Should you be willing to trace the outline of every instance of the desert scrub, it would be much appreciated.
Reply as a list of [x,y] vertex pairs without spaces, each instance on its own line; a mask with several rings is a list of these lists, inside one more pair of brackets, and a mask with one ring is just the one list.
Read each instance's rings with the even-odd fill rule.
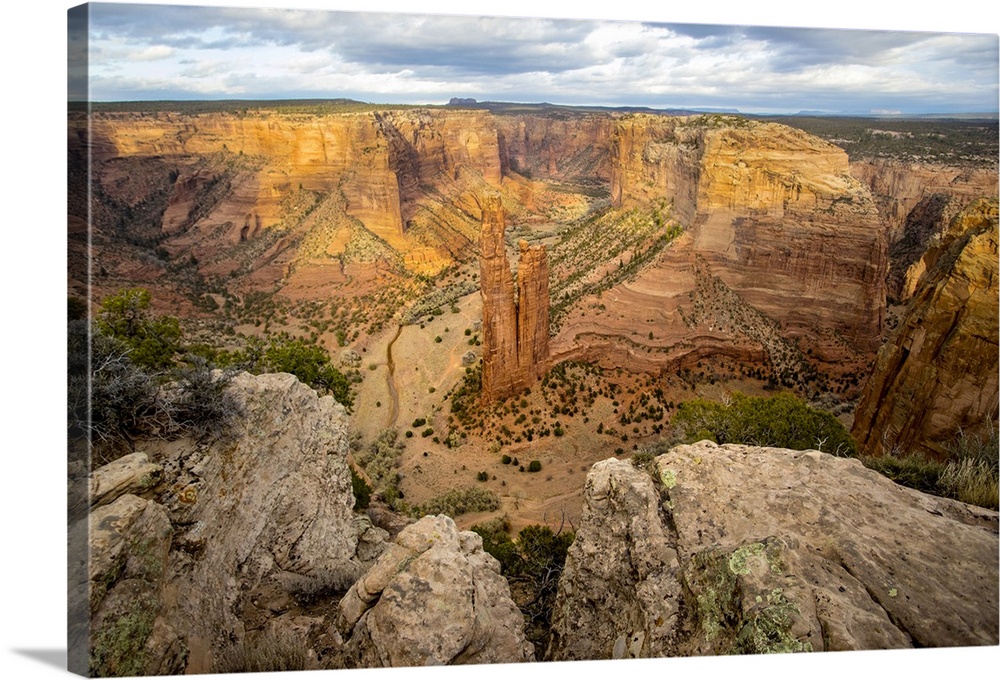
[[212,667],[212,673],[237,673],[299,671],[307,668],[308,659],[306,651],[306,644],[287,633],[276,633],[270,630],[259,634],[249,634],[238,643],[226,649]]
[[688,444],[703,439],[709,439],[719,444],[734,443],[801,450],[815,449],[840,456],[856,456],[857,446],[844,426],[832,415],[814,408],[789,392],[770,397],[750,397],[736,392],[727,404],[698,399],[680,403],[670,425],[681,433]]
[[387,428],[380,431],[368,447],[356,454],[355,459],[364,470],[370,480],[374,491],[395,497],[399,482],[399,475],[396,470],[398,466],[398,457],[405,447],[401,442],[397,442],[397,431],[392,428]]
[[946,461],[931,460],[917,453],[905,455],[891,454],[875,457],[861,457],[865,466],[886,476],[899,484],[924,492],[987,508],[998,509],[998,452],[1000,448],[1000,440],[995,425],[989,423],[978,433],[960,431],[947,450],[953,459]]
[[431,499],[421,505],[414,508],[414,513],[418,515],[430,515],[443,514],[453,518],[465,513],[498,510],[500,506],[499,496],[494,492],[486,488],[478,487],[471,487],[462,489],[453,489],[440,496]]
[[554,531],[545,525],[531,525],[521,529],[515,541],[509,536],[510,522],[504,517],[498,517],[472,527],[483,539],[483,549],[500,562],[501,572],[510,584],[512,597],[524,616],[525,623],[524,630],[526,638],[535,645],[535,649],[547,649],[551,628],[551,615],[555,600],[559,579],[564,567],[569,548],[575,537],[574,532]]

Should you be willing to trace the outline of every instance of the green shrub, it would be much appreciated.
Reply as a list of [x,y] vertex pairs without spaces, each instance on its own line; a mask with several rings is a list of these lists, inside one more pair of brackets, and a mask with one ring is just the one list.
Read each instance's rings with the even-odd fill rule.
[[371,486],[355,471],[353,467],[350,468],[352,483],[352,492],[355,499],[353,509],[359,511],[367,509],[370,503],[370,499],[372,491]]
[[542,465],[540,461],[536,460],[532,460],[529,464],[528,469],[529,472],[538,472],[542,469]]
[[97,329],[104,335],[120,341],[128,348],[130,361],[148,370],[156,371],[166,369],[173,365],[175,355],[181,348],[182,333],[178,319],[169,316],[155,317],[150,313],[151,294],[146,290],[141,288],[124,289],[101,301],[101,309],[96,318]]
[[470,487],[463,489],[453,489],[440,496],[434,498],[415,508],[416,512],[423,515],[429,515],[443,514],[453,518],[468,512],[490,511],[500,509],[500,497],[494,492],[484,487]]
[[477,481],[484,482],[488,481],[489,477],[489,476],[488,472],[484,471],[480,471],[477,475]]
[[509,465],[512,461],[511,457],[509,455],[505,454],[501,457],[501,463],[505,465]]
[[719,444],[736,443],[803,450],[814,449],[842,456],[855,456],[858,448],[844,426],[831,414],[815,409],[793,395],[785,393],[770,397],[751,397],[736,393],[728,405],[699,399],[680,403],[671,423],[689,443],[703,439],[710,439]]
[[523,528],[514,542],[509,536],[510,524],[505,518],[496,518],[485,523],[473,526],[472,530],[480,534],[483,540],[483,548],[500,562],[501,572],[511,584],[511,591],[525,619],[525,636],[539,649],[547,648],[551,623],[551,614],[557,591],[559,578],[562,572],[569,548],[576,536],[571,532],[554,532],[548,526],[534,525]]

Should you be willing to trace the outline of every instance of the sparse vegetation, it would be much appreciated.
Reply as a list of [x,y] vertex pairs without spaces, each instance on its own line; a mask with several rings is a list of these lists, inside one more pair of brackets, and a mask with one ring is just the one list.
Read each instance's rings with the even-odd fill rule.
[[380,431],[367,448],[356,453],[355,460],[361,465],[371,482],[372,491],[379,494],[385,502],[391,506],[400,498],[399,486],[401,479],[397,469],[399,463],[398,458],[405,447],[401,442],[397,442],[397,431],[391,427]]
[[299,671],[308,669],[308,657],[305,644],[288,633],[280,634],[270,629],[266,631],[250,632],[239,642],[227,648],[213,666],[212,673],[253,673]]
[[906,455],[891,454],[874,457],[863,457],[862,461],[866,467],[877,471],[904,486],[928,493],[992,509],[1000,508],[998,493],[1000,438],[995,424],[986,422],[979,432],[960,431],[949,449],[950,459],[946,461],[931,460],[917,453]]
[[486,488],[480,487],[470,487],[462,489],[453,489],[440,496],[431,499],[415,508],[412,514],[417,515],[429,515],[443,514],[454,518],[466,513],[497,510],[500,506],[500,500],[496,493]]
[[501,563],[501,572],[510,583],[512,595],[525,617],[525,636],[534,644],[536,649],[545,649],[548,643],[551,625],[551,614],[559,581],[569,549],[575,537],[573,532],[553,531],[550,527],[542,525],[528,526],[519,531],[516,542],[509,537],[510,525],[505,518],[499,517],[471,528],[482,537],[484,549]]

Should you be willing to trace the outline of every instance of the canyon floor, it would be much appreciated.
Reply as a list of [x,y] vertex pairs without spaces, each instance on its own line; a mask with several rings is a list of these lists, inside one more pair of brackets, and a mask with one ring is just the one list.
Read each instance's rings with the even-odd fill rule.
[[[718,359],[698,364],[696,370],[664,376],[616,369],[596,369],[585,364],[569,364],[567,381],[549,386],[540,385],[499,404],[479,404],[479,408],[492,416],[488,427],[469,431],[460,446],[450,446],[444,441],[451,427],[451,392],[461,384],[467,372],[462,357],[470,351],[480,357],[481,298],[478,291],[463,296],[449,309],[420,318],[419,322],[387,328],[360,348],[362,381],[358,386],[350,423],[361,439],[357,447],[367,447],[385,428],[394,428],[405,447],[398,461],[405,501],[415,506],[454,489],[482,486],[500,495],[501,511],[465,514],[455,518],[462,529],[499,514],[507,518],[514,532],[526,525],[539,524],[568,529],[579,525],[585,476],[592,463],[614,456],[623,458],[670,435],[668,422],[674,405],[697,397],[719,402],[735,392],[753,395],[769,394],[764,381],[741,376],[736,363]],[[513,441],[513,435],[501,446],[503,428],[512,433],[531,418],[540,429],[549,426],[549,435]],[[560,401],[570,384],[572,392],[586,395],[576,413],[554,412],[554,403]],[[853,412],[842,409],[840,418],[849,427]],[[542,463],[540,472],[527,471],[532,460]],[[647,406],[653,406],[653,416],[635,416],[635,412],[648,413]],[[631,414],[627,425],[621,425],[622,415]],[[458,280],[467,274],[460,269],[454,276]],[[477,477],[484,471],[488,478],[485,482]],[[515,461],[504,465],[504,455]]]

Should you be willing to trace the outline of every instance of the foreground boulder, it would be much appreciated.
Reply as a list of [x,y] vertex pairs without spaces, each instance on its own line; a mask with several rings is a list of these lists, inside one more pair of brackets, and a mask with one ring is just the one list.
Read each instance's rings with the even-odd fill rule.
[[[344,408],[329,396],[321,397],[290,374],[249,375],[235,375],[227,389],[239,414],[228,437],[213,441],[144,442],[146,454],[136,454],[94,471],[87,481],[92,494],[90,513],[71,527],[71,537],[86,532],[90,552],[80,551],[80,563],[71,565],[71,615],[79,623],[89,621],[89,628],[71,623],[71,656],[74,670],[112,675],[247,670],[238,652],[253,651],[253,638],[265,632],[303,650],[304,665],[316,665],[309,653],[309,630],[323,621],[307,604],[329,608],[379,556],[389,535],[352,511],[354,500],[348,463],[348,422]],[[89,660],[80,654],[90,636]]]
[[511,598],[507,582],[500,574],[500,564],[482,549],[482,538],[474,532],[460,532],[451,518],[440,515],[425,517],[401,531],[394,542],[364,576],[356,582],[340,602],[337,626],[346,639],[341,660],[346,667],[389,667],[452,664],[507,663],[533,660],[532,646],[524,637],[522,616]]
[[553,616],[553,634],[547,657],[558,660],[788,651],[850,650],[998,644],[998,513],[903,488],[852,460],[819,453],[702,442],[674,448],[642,469],[614,458],[595,464],[587,478],[583,519],[567,559]]

